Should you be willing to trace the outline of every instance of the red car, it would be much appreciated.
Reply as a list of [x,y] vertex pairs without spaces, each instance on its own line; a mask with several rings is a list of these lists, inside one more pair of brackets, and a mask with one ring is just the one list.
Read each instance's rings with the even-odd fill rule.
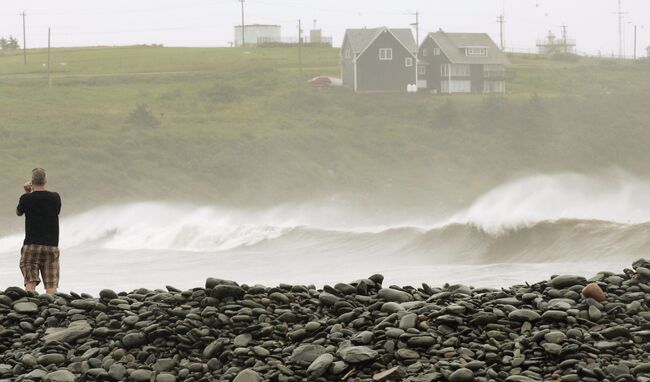
[[341,79],[327,76],[320,76],[312,78],[309,82],[311,84],[317,86],[341,86],[342,82]]

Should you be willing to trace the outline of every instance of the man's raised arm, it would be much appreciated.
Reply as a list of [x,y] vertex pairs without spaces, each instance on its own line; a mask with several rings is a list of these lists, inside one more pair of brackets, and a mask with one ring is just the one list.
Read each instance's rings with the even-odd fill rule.
[[[24,194],[20,199],[18,205],[16,209],[16,215],[19,216],[24,216],[23,199]],[[30,193],[33,191],[33,187],[31,181],[27,182],[23,185],[23,186],[25,193]]]

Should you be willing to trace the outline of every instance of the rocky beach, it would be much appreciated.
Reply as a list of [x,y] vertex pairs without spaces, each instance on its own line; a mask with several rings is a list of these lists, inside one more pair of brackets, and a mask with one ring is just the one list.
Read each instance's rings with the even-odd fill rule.
[[641,259],[621,273],[601,272],[590,279],[560,274],[542,282],[495,289],[458,285],[402,287],[384,285],[382,275],[321,288],[307,285],[284,285],[267,287],[211,278],[201,287],[183,291],[169,285],[165,290],[135,290],[130,293],[102,290],[97,297],[77,293],[31,294],[13,286],[0,293],[0,381],[152,381],[163,382],[186,381],[401,381],[420,382],[443,381],[459,382],[484,381],[650,381],[650,309],[650,262]]

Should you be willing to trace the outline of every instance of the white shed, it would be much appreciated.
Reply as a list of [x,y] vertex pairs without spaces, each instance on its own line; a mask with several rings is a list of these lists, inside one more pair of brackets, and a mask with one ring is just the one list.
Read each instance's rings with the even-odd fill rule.
[[235,26],[234,30],[235,32],[235,47],[241,47],[244,37],[246,45],[257,45],[262,43],[277,42],[281,42],[281,25],[250,24],[243,27],[240,25]]

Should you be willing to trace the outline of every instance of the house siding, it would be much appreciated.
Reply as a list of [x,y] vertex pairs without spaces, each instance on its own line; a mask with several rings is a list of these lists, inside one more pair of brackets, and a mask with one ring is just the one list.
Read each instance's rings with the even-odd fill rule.
[[[419,51],[419,59],[428,63],[426,66],[426,73],[424,76],[427,81],[426,91],[441,93],[441,83],[442,79],[441,74],[441,65],[450,63],[449,59],[442,53],[436,57],[433,53],[434,49],[439,47],[431,38],[427,38],[420,48]],[[425,49],[426,49],[427,55],[423,55]]]
[[[405,58],[414,56],[389,32],[386,31],[381,33],[371,45],[357,59],[357,91],[368,92],[378,92],[382,91],[395,92],[406,92],[408,84],[416,84],[416,61],[413,57],[412,67],[405,67]],[[379,60],[379,48],[392,48],[392,60]]]
[[[427,37],[423,42],[419,48],[418,55],[420,61],[424,62],[426,67],[426,73],[424,77],[420,75],[420,79],[427,79],[427,85],[426,90],[430,92],[446,94],[447,91],[442,92],[442,82],[448,79],[441,76],[441,65],[450,64],[451,60],[442,49],[439,57],[433,54],[435,48],[440,48],[432,37]],[[483,63],[479,64],[464,64],[469,66],[471,74],[467,77],[463,77],[451,76],[452,81],[457,80],[470,81],[470,87],[471,93],[480,94],[485,93],[486,81],[502,82],[504,91],[506,84],[506,74],[493,76],[486,79],[485,66]],[[498,67],[505,71],[505,65],[501,65],[493,64],[492,66]],[[426,49],[427,55],[423,55]]]
[[[346,39],[341,49],[341,73],[343,86],[354,90],[355,77],[354,64],[354,52],[352,52],[351,45]],[[346,50],[350,49],[351,58],[346,58]]]
[[483,93],[484,87],[484,65],[470,65],[471,81],[471,92],[480,94]]

